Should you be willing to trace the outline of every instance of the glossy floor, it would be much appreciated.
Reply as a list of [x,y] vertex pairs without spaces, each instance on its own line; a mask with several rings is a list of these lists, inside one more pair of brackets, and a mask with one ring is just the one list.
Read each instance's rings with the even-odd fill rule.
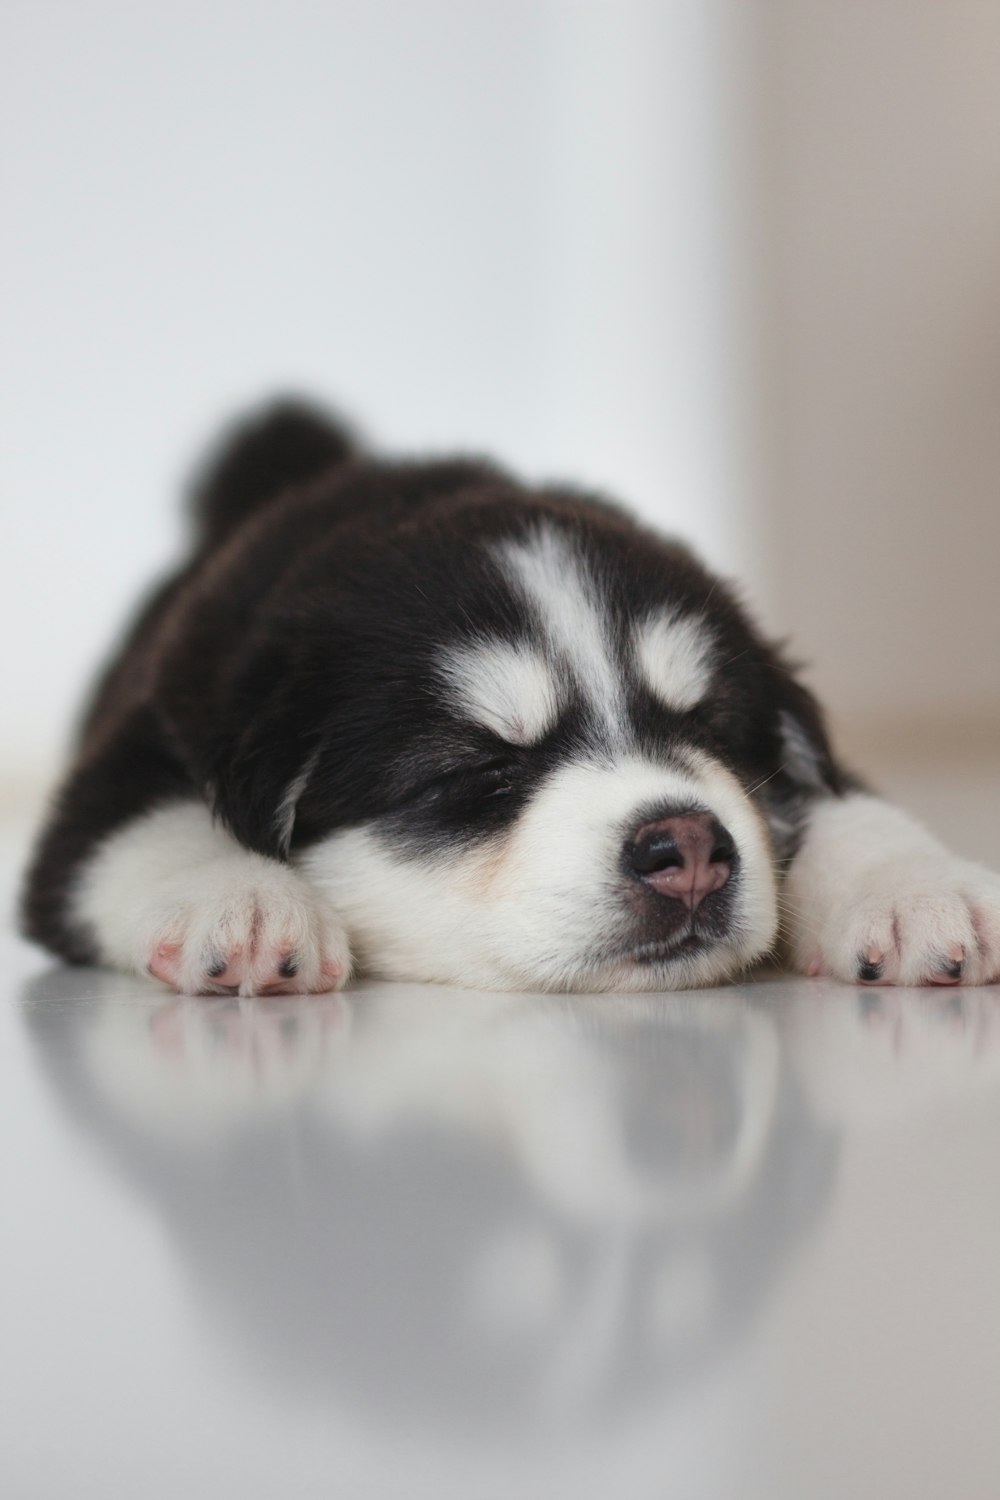
[[1000,989],[892,993],[786,980],[676,997],[560,999],[373,984],[336,998],[255,1001],[193,1000],[95,972],[64,972],[7,938],[0,1031],[3,1185],[0,1492],[13,1500],[306,1497],[466,1500],[824,1499],[995,1500],[1000,1493]]

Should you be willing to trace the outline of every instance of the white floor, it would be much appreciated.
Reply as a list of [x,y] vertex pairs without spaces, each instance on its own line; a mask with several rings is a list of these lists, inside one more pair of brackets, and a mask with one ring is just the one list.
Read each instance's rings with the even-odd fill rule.
[[[7,936],[0,959],[8,993],[0,1014],[0,1097],[4,1203],[0,1289],[0,1493],[15,1500],[342,1497],[346,1500],[605,1500],[867,1500],[995,1500],[1000,1493],[1000,989],[890,993],[787,980],[671,998],[550,999],[375,984],[329,1000],[183,1000],[154,985],[59,969]],[[985,827],[971,782],[961,829],[952,804],[940,810],[970,854]]]

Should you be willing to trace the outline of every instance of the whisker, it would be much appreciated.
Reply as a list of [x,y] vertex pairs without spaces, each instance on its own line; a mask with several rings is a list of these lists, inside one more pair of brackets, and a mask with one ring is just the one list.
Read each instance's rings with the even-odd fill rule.
[[746,795],[751,796],[763,786],[786,769],[787,761],[777,768],[748,789]]

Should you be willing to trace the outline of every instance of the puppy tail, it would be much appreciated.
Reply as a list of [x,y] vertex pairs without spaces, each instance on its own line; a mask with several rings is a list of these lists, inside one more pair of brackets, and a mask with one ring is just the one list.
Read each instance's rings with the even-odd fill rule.
[[358,451],[351,433],[319,411],[296,400],[283,399],[237,424],[224,437],[191,488],[190,510],[196,522],[199,546],[213,549],[245,520],[289,488],[308,481],[355,456]]

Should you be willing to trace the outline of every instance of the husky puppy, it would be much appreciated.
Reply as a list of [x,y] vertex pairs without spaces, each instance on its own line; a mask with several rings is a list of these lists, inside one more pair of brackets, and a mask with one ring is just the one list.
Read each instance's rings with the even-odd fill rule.
[[189,563],[151,598],[99,682],[80,734],[76,759],[39,840],[23,894],[24,931],[64,959],[150,974],[184,992],[258,994],[330,990],[353,972],[483,987],[582,991],[671,989],[719,983],[773,951],[780,933],[793,967],[854,982],[979,984],[1000,978],[1000,877],[952,855],[907,816],[868,792],[836,762],[816,702],[729,589],[679,543],[658,537],[613,505],[563,488],[532,489],[485,461],[385,462],[364,453],[335,422],[288,402],[251,421],[224,445],[195,490],[195,539]]

